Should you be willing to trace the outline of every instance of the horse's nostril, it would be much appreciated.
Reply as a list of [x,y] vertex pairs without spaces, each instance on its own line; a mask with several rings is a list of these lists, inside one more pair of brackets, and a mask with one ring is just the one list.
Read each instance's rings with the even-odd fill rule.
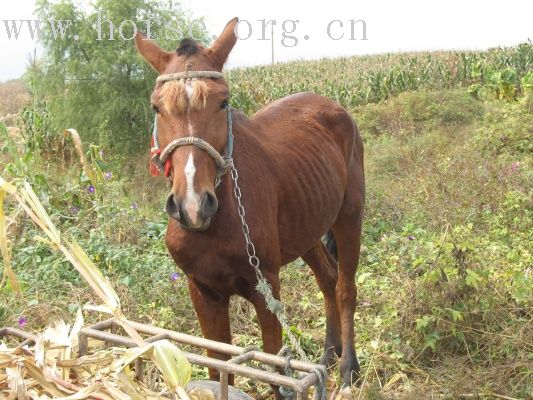
[[180,217],[179,204],[175,196],[174,196],[171,192],[167,198],[167,199],[165,207],[167,214],[171,217],[177,220],[180,220]]
[[217,212],[218,206],[218,202],[216,197],[214,194],[210,192],[206,192],[202,197],[200,211],[201,209],[201,214],[204,219],[207,219],[211,217]]

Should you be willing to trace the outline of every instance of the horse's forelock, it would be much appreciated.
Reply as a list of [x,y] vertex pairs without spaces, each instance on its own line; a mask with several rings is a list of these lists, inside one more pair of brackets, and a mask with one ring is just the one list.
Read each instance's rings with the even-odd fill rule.
[[189,82],[181,78],[180,80],[170,81],[163,84],[161,95],[165,107],[168,112],[171,112],[175,110],[179,112],[184,112],[188,106],[193,110],[199,110],[205,107],[208,95],[208,89],[207,85],[203,80],[197,79],[193,79]]

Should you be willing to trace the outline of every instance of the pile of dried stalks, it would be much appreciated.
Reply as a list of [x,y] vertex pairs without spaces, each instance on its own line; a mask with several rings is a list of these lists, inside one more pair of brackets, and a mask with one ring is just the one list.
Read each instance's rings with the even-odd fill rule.
[[[102,301],[101,305],[85,307],[114,315],[121,326],[138,346],[131,349],[113,348],[96,351],[87,356],[77,357],[79,331],[83,324],[81,309],[72,327],[62,321],[53,324],[38,336],[34,346],[9,347],[4,343],[0,343],[0,399],[101,399],[110,400],[176,398],[185,400],[190,398],[183,387],[191,378],[191,365],[178,348],[166,339],[147,344],[122,313],[119,298],[110,284],[79,245],[73,240],[66,240],[55,227],[43,206],[29,184],[21,183],[19,188],[0,177],[0,249],[4,265],[4,276],[14,293],[20,293],[20,287],[11,267],[10,247],[8,242],[6,218],[3,209],[3,201],[6,195],[11,195],[32,220],[46,235],[35,238],[50,245],[53,249],[61,251]],[[130,365],[140,358],[151,360],[157,368],[166,387],[158,393],[134,379]],[[212,399],[211,393],[196,393],[190,397],[198,399]]]
[[[62,321],[57,322],[38,335],[34,346],[12,347],[0,343],[0,398],[15,399],[103,399],[107,400],[116,399],[122,400],[131,399],[157,399],[171,397],[168,389],[157,393],[135,380],[128,366],[141,355],[153,357],[156,351],[168,350],[172,345],[167,342],[164,346],[158,345],[130,349],[112,348],[96,351],[87,356],[77,358],[78,333],[83,324],[81,310],[72,328]],[[185,371],[189,368],[186,360],[178,367]],[[187,376],[183,376],[183,382],[187,381]]]

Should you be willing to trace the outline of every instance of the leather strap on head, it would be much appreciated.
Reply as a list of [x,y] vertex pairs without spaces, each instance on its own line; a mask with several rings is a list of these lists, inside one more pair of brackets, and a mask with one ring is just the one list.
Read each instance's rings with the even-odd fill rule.
[[216,71],[185,71],[171,74],[161,75],[157,77],[156,82],[159,83],[163,83],[168,81],[184,79],[199,78],[216,79],[223,78],[223,73]]
[[151,159],[151,170],[153,175],[156,170],[155,165],[159,171],[163,171],[166,177],[170,176],[171,161],[170,157],[173,151],[182,146],[194,146],[207,152],[215,161],[217,165],[217,173],[215,183],[215,188],[220,183],[220,179],[233,164],[232,154],[233,152],[233,141],[232,116],[231,109],[228,105],[227,112],[228,136],[225,155],[223,156],[211,145],[206,141],[200,138],[189,136],[184,137],[173,140],[162,150],[159,148],[157,122],[157,115],[155,118],[152,138]]
[[[171,162],[170,157],[173,151],[178,147],[191,145],[199,148],[207,152],[215,161],[217,165],[217,174],[215,184],[215,188],[220,182],[220,178],[233,164],[232,156],[233,150],[233,138],[231,108],[227,106],[228,140],[226,147],[226,154],[223,156],[212,146],[204,140],[196,137],[190,136],[176,139],[169,143],[164,149],[160,149],[158,141],[157,116],[155,116],[152,137],[151,154],[150,152],[151,164],[150,168],[153,175],[157,174],[157,170],[164,171],[166,177],[170,177]],[[187,71],[157,76],[156,83],[163,83],[174,80],[189,79],[195,78],[218,79],[223,78],[223,73],[216,71]]]

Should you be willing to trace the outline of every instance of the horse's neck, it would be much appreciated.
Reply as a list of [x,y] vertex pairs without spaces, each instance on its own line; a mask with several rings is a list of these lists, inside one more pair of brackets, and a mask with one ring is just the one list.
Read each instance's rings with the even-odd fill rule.
[[268,145],[260,140],[261,136],[259,130],[261,128],[252,123],[250,119],[240,112],[238,113],[241,114],[234,118],[233,126],[234,140],[234,152],[233,157],[236,164],[244,164],[244,167],[248,167],[247,164],[251,161],[255,163],[261,163],[263,157],[264,157],[269,153]]
[[[247,190],[254,189],[255,184],[253,177],[258,168],[264,169],[269,152],[268,146],[261,142],[257,134],[257,128],[248,118],[241,114],[235,117],[233,123],[234,144],[233,155],[234,166],[237,172],[239,186]],[[224,203],[224,208],[237,211],[237,205],[234,193],[235,184],[232,178],[232,171],[228,170],[220,186],[219,203]]]

